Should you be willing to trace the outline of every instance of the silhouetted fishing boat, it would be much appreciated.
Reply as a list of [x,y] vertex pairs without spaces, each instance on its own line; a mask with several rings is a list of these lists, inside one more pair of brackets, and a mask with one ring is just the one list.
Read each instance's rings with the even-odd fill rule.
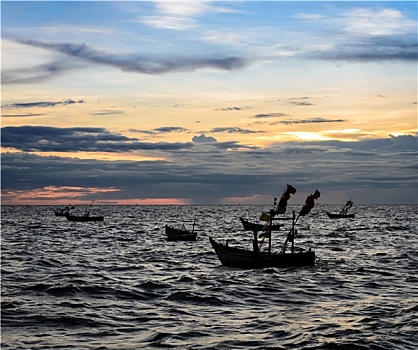
[[66,217],[68,221],[79,222],[87,222],[102,221],[104,220],[104,216],[100,215],[96,216],[91,216],[90,213],[91,208],[94,201],[90,204],[90,206],[86,208],[84,214],[80,215],[74,215],[69,213],[69,212],[65,214],[65,218]]
[[218,243],[209,237],[210,242],[218,257],[222,265],[243,268],[254,268],[277,267],[291,267],[314,266],[315,262],[315,252],[310,250],[308,251],[302,251],[290,253],[281,253],[270,254],[267,252],[256,252],[244,249],[232,247]]
[[[315,252],[310,249],[306,250],[301,249],[294,246],[295,236],[297,232],[295,226],[300,216],[304,216],[308,214],[314,205],[314,199],[319,198],[320,194],[316,189],[315,194],[308,196],[304,205],[297,218],[294,211],[292,218],[276,218],[276,214],[284,214],[290,194],[294,194],[297,190],[288,184],[279,203],[280,204],[268,213],[263,213],[259,220],[268,221],[270,228],[258,235],[258,231],[254,229],[253,244],[253,249],[250,250],[228,246],[228,241],[224,244],[218,243],[211,237],[209,237],[210,242],[218,257],[222,265],[243,268],[285,267],[315,266]],[[292,220],[292,225],[280,252],[273,253],[271,250],[272,246],[271,241],[272,232],[271,228],[274,220],[288,220]],[[264,243],[257,240],[260,238],[268,238],[269,242],[267,251],[261,251],[261,244]],[[287,250],[289,241],[291,244],[290,251]]]
[[67,214],[64,216],[66,217],[68,221],[82,222],[97,221],[102,221],[104,220],[104,216],[97,216],[83,215],[79,216],[75,215]]
[[341,214],[329,213],[328,211],[326,212],[329,218],[333,219],[350,218],[355,218],[355,214]]
[[[266,224],[254,223],[244,219],[245,218],[240,217],[240,220],[243,226],[244,230],[251,231],[258,230],[256,231],[261,231],[268,228],[268,224]],[[282,225],[276,224],[278,225],[272,225],[271,230],[279,230],[281,226]]]
[[350,218],[354,218],[355,216],[355,214],[348,214],[348,210],[352,207],[354,203],[350,200],[344,205],[344,206],[340,212],[341,213],[331,213],[327,211],[326,212],[329,218],[333,219]]
[[194,220],[192,231],[187,230],[183,224],[181,229],[179,229],[166,225],[165,226],[165,231],[167,238],[168,241],[195,241],[197,236],[197,232],[194,231],[195,224]]

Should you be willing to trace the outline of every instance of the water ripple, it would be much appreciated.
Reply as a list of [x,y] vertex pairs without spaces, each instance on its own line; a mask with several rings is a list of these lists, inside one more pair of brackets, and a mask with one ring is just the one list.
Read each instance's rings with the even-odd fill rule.
[[[418,246],[416,206],[357,206],[356,220],[328,220],[325,210],[336,211],[332,206],[316,206],[312,215],[303,218],[298,228],[297,245],[314,249],[317,254],[316,267],[302,268],[241,270],[221,266],[208,241],[209,235],[222,242],[228,239],[230,245],[250,246],[251,235],[240,228],[239,216],[254,218],[268,208],[261,206],[109,206],[99,208],[106,219],[101,223],[70,223],[64,218],[53,216],[53,207],[14,207],[2,206],[2,286],[2,349],[138,349],[163,348],[200,349],[247,349],[414,350],[417,343]],[[197,242],[169,242],[165,240],[164,224],[191,227],[196,218]],[[287,232],[275,233],[274,251],[279,250]]]

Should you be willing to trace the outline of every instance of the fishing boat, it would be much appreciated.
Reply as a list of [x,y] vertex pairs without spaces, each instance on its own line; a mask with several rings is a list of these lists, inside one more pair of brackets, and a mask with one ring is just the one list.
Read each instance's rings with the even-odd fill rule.
[[[243,226],[244,230],[249,231],[255,231],[253,230],[261,231],[268,228],[268,224],[264,224],[251,222],[241,217],[240,216],[240,220]],[[281,226],[282,225],[276,224],[278,225],[272,225],[271,230],[279,230]]]
[[350,218],[355,218],[355,214],[351,213],[350,215],[348,212],[348,210],[352,207],[354,203],[350,200],[348,200],[346,204],[344,206],[339,213],[331,213],[327,211],[326,212],[329,218],[333,219]]
[[259,252],[233,247],[229,247],[228,244],[224,245],[215,241],[212,237],[209,237],[210,242],[218,257],[222,265],[243,268],[287,267],[292,267],[315,266],[315,252],[310,250],[290,253],[281,253],[270,254],[266,252]]
[[186,229],[184,223],[180,229],[165,225],[165,231],[167,238],[168,241],[196,241],[197,234],[194,230],[195,225],[195,221],[194,220],[192,231],[190,231]]
[[86,222],[103,221],[105,217],[101,215],[95,216],[90,215],[92,204],[93,206],[94,201],[93,200],[89,207],[86,207],[84,214],[80,215],[74,215],[69,213],[69,212],[65,214],[65,218],[66,217],[68,221],[77,222]]
[[66,214],[65,217],[66,217],[68,221],[79,222],[85,222],[102,221],[104,220],[104,216],[100,215],[101,216],[90,216],[88,213],[86,216],[86,214],[78,216],[79,215]]
[[[224,244],[222,244],[209,237],[210,242],[222,265],[243,268],[287,267],[315,266],[315,252],[310,249],[306,250],[295,247],[295,237],[297,233],[295,226],[300,216],[304,216],[308,214],[314,205],[314,199],[319,198],[320,194],[317,189],[313,195],[309,195],[302,209],[297,217],[294,210],[291,218],[281,218],[275,217],[279,214],[284,214],[286,209],[287,201],[290,197],[290,193],[285,190],[281,198],[288,198],[284,201],[281,200],[279,204],[268,213],[262,213],[260,220],[268,220],[268,225],[271,229],[274,220],[292,220],[292,225],[287,235],[284,243],[280,251],[276,252],[272,252],[272,230],[268,229],[259,235],[257,229],[254,230],[252,242],[253,249],[251,250],[229,246],[228,241]],[[268,250],[262,251],[261,247],[265,238],[268,238]],[[292,194],[297,190],[292,187]],[[287,248],[290,241],[291,243],[290,249]],[[263,241],[259,242],[259,238],[263,238]]]

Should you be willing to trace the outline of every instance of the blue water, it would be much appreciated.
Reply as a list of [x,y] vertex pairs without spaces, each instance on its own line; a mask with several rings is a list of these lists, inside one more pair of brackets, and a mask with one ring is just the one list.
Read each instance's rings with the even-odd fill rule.
[[[418,259],[417,206],[355,206],[356,219],[329,220],[324,210],[338,211],[339,207],[316,205],[309,215],[299,220],[296,245],[315,250],[318,257],[316,267],[278,269],[274,268],[246,270],[221,266],[209,243],[208,235],[222,242],[228,239],[230,245],[251,248],[252,233],[242,231],[239,216],[255,219],[269,206],[105,206],[96,208],[105,216],[105,222],[75,223],[54,215],[52,206],[2,206],[1,323],[2,349],[140,349],[163,348],[194,349],[361,349],[414,350],[418,348]],[[165,240],[164,225],[191,227],[194,218],[198,232],[197,242],[169,242]],[[279,250],[287,231],[273,234],[274,250]]]

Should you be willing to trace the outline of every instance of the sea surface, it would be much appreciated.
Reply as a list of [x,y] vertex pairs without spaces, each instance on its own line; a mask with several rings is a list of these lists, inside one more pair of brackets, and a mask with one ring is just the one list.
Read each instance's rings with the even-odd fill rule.
[[[241,269],[222,266],[208,240],[209,235],[222,242],[228,239],[230,246],[251,247],[252,232],[243,232],[239,216],[254,220],[270,206],[103,206],[94,208],[106,217],[104,222],[80,223],[67,221],[65,217],[55,217],[52,206],[1,206],[1,349],[147,349],[162,348],[185,349],[325,349],[418,350],[418,259],[417,206],[354,206],[355,219],[330,220],[324,211],[339,212],[339,206],[316,205],[308,216],[299,219],[296,245],[316,252],[318,258],[314,267],[290,268]],[[164,224],[192,229],[194,218],[198,232],[197,242],[170,242],[165,239]],[[273,234],[274,251],[279,250],[288,232],[284,229]],[[287,216],[294,210],[299,213],[300,206],[288,206]]]

